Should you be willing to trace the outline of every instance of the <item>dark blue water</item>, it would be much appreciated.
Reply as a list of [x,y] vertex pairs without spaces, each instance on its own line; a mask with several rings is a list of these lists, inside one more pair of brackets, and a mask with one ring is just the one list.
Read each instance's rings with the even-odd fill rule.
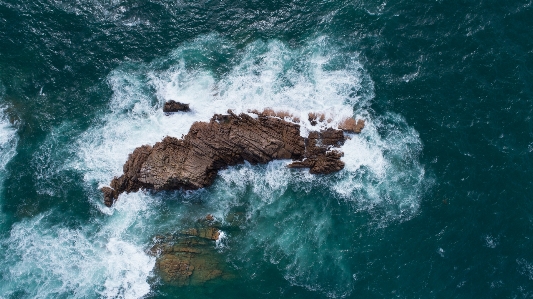
[[[280,1],[43,1],[0,1],[0,298],[389,298],[533,298],[533,253],[532,154],[533,10],[531,1],[331,1],[284,2]],[[305,120],[308,112],[325,112],[334,124],[349,115],[367,120],[363,133],[351,136],[343,148],[346,168],[338,173],[321,177],[285,168],[286,160],[264,165],[243,165],[222,171],[212,187],[193,192],[139,193],[123,194],[113,208],[105,207],[99,189],[120,173],[129,153],[137,146],[155,143],[165,136],[186,134],[191,124],[230,109],[240,111],[269,108],[289,111]],[[224,262],[234,278],[180,287],[161,280],[154,268],[156,258],[148,253],[157,235],[181,232],[209,213],[221,222],[222,238],[211,245],[217,259]],[[160,108],[169,99],[191,103],[192,113],[165,117]]]

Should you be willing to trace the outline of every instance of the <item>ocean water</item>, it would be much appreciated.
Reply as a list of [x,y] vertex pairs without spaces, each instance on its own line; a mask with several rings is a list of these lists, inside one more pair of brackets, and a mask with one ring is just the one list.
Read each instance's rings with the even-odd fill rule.
[[[533,10],[531,1],[332,1],[140,1],[94,0],[90,1],[0,0],[0,298],[19,298],[533,298],[533,207],[532,198],[533,106]],[[212,187],[193,191],[123,193],[112,208],[105,207],[100,189],[121,173],[124,162],[135,147],[187,133],[193,122],[210,120],[212,114],[266,108],[288,111],[301,126],[302,137],[311,129],[307,113],[323,112],[330,121],[318,124],[320,128],[331,127],[350,116],[367,121],[362,134],[352,134],[342,148],[346,169],[330,175],[311,175],[305,170],[287,169],[288,161],[276,161],[263,165],[243,164],[220,171]],[[232,278],[183,287],[164,282],[154,270],[156,258],[149,253],[157,236],[184,231],[209,213],[221,222],[221,238],[211,246],[232,274]],[[192,112],[165,115],[161,108],[168,99],[190,103]]]

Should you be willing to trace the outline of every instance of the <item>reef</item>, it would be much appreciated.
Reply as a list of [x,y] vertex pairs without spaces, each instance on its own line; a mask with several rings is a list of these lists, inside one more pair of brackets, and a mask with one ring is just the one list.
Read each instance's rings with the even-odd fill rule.
[[[300,136],[300,125],[269,114],[261,113],[249,114],[243,113],[238,115],[229,110],[227,115],[215,114],[209,122],[195,122],[187,134],[180,139],[168,136],[153,146],[144,145],[135,149],[123,166],[123,175],[112,180],[109,187],[103,187],[104,203],[110,207],[122,192],[133,192],[143,189],[158,191],[163,190],[194,190],[211,185],[220,169],[247,161],[252,164],[265,163],[278,159],[290,159],[294,161],[287,167],[296,168],[308,168],[311,174],[328,174],[343,169],[345,163],[340,160],[344,153],[336,149],[343,145],[346,139],[343,130],[330,128],[322,131],[312,131],[307,138]],[[364,121],[348,121],[347,131],[359,133],[364,126]]]
[[154,269],[156,274],[167,284],[179,286],[200,285],[215,279],[222,279],[226,280],[234,278],[235,276],[216,249],[214,243],[219,239],[220,233],[217,223],[210,214],[204,219],[200,219],[195,227],[177,233],[165,235],[159,235],[154,238],[155,243],[148,253],[156,257],[156,261]]

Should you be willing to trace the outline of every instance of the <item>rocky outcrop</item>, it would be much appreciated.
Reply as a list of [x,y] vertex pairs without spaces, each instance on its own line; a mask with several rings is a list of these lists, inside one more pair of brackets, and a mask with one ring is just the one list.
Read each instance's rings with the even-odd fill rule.
[[260,113],[252,116],[244,114],[237,115],[228,110],[228,115],[215,114],[209,122],[197,122],[192,125],[187,135],[180,139],[168,136],[153,146],[145,145],[135,149],[123,166],[124,175],[113,179],[109,187],[102,188],[106,205],[111,206],[121,193],[149,189],[157,191],[181,189],[192,190],[209,186],[216,177],[218,170],[247,161],[253,164],[269,162],[276,159],[291,159],[295,161],[288,167],[297,168],[309,168],[312,174],[325,174],[340,170],[345,166],[340,159],[343,153],[333,148],[341,146],[346,141],[342,130],[329,129],[321,132],[311,132],[308,138],[300,137],[300,125]]
[[174,101],[175,100],[170,100],[165,103],[163,108],[163,112],[169,113],[174,112],[179,112],[181,111],[186,112],[190,111],[189,104],[186,104]]

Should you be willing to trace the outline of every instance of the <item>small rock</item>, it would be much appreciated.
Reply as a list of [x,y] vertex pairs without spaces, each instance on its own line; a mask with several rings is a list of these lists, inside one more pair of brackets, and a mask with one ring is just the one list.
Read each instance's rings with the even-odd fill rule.
[[172,112],[179,112],[181,111],[186,112],[190,111],[189,104],[186,104],[174,101],[175,100],[170,100],[165,103],[163,108],[163,112],[169,113]]

